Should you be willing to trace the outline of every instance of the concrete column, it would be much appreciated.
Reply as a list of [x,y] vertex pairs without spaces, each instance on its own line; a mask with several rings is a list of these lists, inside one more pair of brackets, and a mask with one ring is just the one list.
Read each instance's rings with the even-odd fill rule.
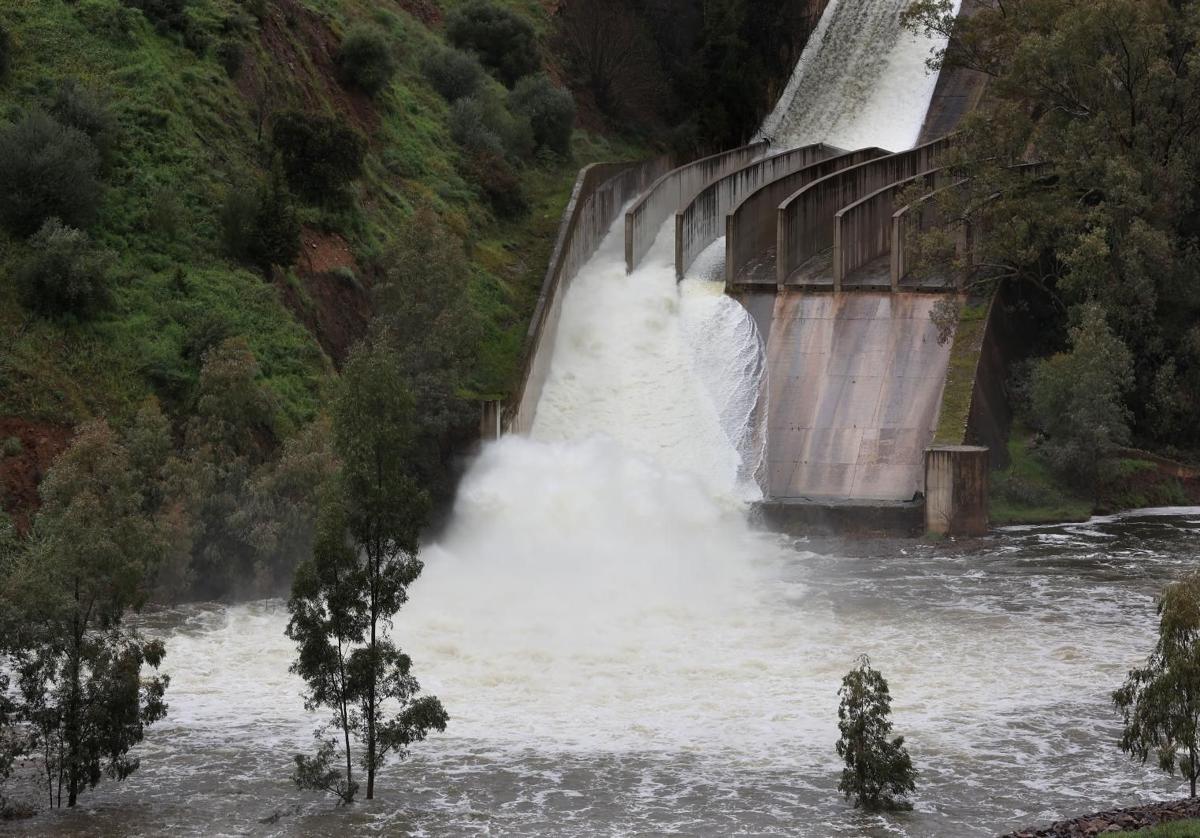
[[947,445],[927,447],[925,454],[925,506],[926,529],[929,534],[956,536],[980,536],[986,534],[988,525],[989,449],[985,447]]

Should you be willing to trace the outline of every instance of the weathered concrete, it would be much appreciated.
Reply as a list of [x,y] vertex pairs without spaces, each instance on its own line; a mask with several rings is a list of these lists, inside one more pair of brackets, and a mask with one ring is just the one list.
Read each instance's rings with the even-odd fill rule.
[[1009,464],[1008,439],[1012,418],[1012,410],[1007,390],[1008,372],[1017,338],[1010,326],[1006,308],[998,295],[990,302],[980,354],[977,361],[966,430],[963,439],[964,444],[988,447],[991,453],[990,462],[992,468],[1003,468]]
[[[918,235],[938,226],[943,226],[945,222],[938,210],[937,199],[943,190],[955,188],[967,181],[961,180],[956,183],[946,185],[934,190],[915,201],[895,210],[891,219],[891,240],[889,274],[892,287],[898,289],[910,275],[913,269],[911,253],[913,240]],[[957,256],[963,256],[967,247],[967,242],[965,226],[960,224],[955,228]]]
[[528,434],[550,368],[552,349],[556,336],[563,298],[570,281],[594,253],[624,206],[671,167],[668,157],[638,163],[593,164],[581,170],[561,223],[555,247],[525,340],[523,369],[520,382],[501,418],[501,425],[506,432]]
[[[850,274],[876,260],[889,255],[893,248],[893,219],[897,194],[909,188],[919,185],[924,191],[932,190],[937,184],[941,170],[935,169],[888,185],[871,193],[837,212],[834,221],[833,254],[832,261],[834,290],[841,290],[843,283]],[[891,290],[899,290],[899,282],[889,277]]]
[[755,505],[756,516],[773,531],[797,535],[914,536],[922,535],[925,526],[924,501],[783,500],[768,500]]
[[[986,89],[988,78],[985,74],[972,70],[953,67],[940,72],[918,141],[922,144],[954,132],[964,117],[978,106]],[[974,15],[980,7],[980,0],[962,0],[958,14],[960,19]],[[952,40],[949,48],[952,59],[956,43]]]
[[833,246],[835,215],[839,210],[877,190],[896,182],[936,168],[953,141],[946,137],[906,151],[882,157],[832,173],[805,186],[785,200],[778,208],[776,238],[777,282],[780,288],[785,287],[794,273],[798,272],[807,262]]
[[625,248],[626,270],[632,272],[649,250],[663,225],[672,215],[684,207],[703,189],[716,180],[750,163],[767,152],[768,144],[764,141],[745,146],[701,159],[665,173],[656,180],[626,212],[625,223]]
[[675,214],[675,258],[677,279],[683,279],[687,269],[699,254],[726,232],[726,217],[744,198],[766,183],[774,181],[843,151],[824,144],[812,144],[769,156],[743,167],[715,181],[703,189],[685,206]]
[[767,183],[744,198],[726,218],[726,252],[725,267],[727,292],[734,292],[740,286],[767,284],[773,289],[776,284],[775,271],[763,272],[764,283],[756,282],[751,270],[753,266],[772,257],[776,242],[776,214],[781,203],[788,197],[806,185],[842,169],[854,166],[890,154],[885,149],[868,148],[835,156],[803,168],[798,171]]
[[813,294],[790,290],[777,295],[766,339],[768,372],[767,466],[765,492],[770,499],[910,500],[923,491],[924,451],[934,437],[951,345],[938,345],[936,328],[929,316],[937,298],[929,295],[878,293]]
[[927,531],[932,534],[954,536],[980,536],[986,534],[988,527],[988,481],[989,477],[988,448],[980,446],[936,446],[925,450],[925,514]]

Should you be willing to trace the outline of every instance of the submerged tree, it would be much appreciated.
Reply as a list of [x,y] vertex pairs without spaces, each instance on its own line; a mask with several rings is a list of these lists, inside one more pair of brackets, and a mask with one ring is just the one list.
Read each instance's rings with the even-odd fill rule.
[[902,737],[888,738],[893,727],[890,721],[891,698],[886,680],[880,673],[872,668],[866,655],[859,658],[858,665],[844,677],[839,692],[841,702],[838,710],[841,738],[836,746],[837,753],[846,762],[837,788],[858,807],[870,810],[904,810],[912,807],[904,796],[915,791],[916,774]]
[[387,636],[391,620],[408,599],[408,588],[424,567],[417,557],[419,534],[428,513],[429,499],[412,477],[407,462],[415,433],[414,404],[401,366],[386,334],[356,348],[348,359],[333,410],[334,449],[341,461],[341,473],[331,482],[322,504],[321,523],[313,558],[299,569],[289,606],[292,616],[287,633],[298,643],[300,654],[293,669],[307,681],[309,706],[330,708],[344,748],[345,775],[333,767],[337,740],[325,740],[315,757],[297,757],[296,782],[302,787],[330,791],[349,803],[358,789],[353,776],[353,739],[360,744],[368,800],[373,798],[376,772],[390,752],[404,758],[410,745],[424,739],[431,730],[443,731],[449,717],[436,697],[419,695],[421,687],[411,672],[411,660]]
[[1173,775],[1176,770],[1189,782],[1191,796],[1195,798],[1200,774],[1200,611],[1200,574],[1194,574],[1165,588],[1158,606],[1160,620],[1158,641],[1145,666],[1130,671],[1127,680],[1111,697],[1123,717],[1124,729],[1119,743],[1123,752],[1144,764],[1153,756],[1162,770]]
[[164,544],[156,520],[143,514],[145,498],[127,449],[105,422],[99,421],[84,425],[68,450],[57,460],[40,488],[43,501],[28,548],[18,557],[5,592],[9,607],[17,614],[16,635],[8,638],[19,694],[19,718],[33,733],[33,744],[42,757],[50,804],[72,806],[83,791],[96,785],[104,775],[123,780],[140,765],[129,751],[143,739],[145,727],[164,717],[167,676],[142,678],[143,666],[157,670],[166,652],[162,641],[142,639],[124,620],[128,610],[141,607]]

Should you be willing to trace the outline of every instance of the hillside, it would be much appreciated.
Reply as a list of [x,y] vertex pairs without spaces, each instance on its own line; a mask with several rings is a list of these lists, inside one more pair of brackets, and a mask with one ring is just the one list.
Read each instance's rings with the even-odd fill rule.
[[[526,153],[509,167],[529,209],[501,215],[482,186],[471,153],[451,136],[451,106],[428,82],[421,60],[445,44],[444,17],[457,3],[306,0],[52,0],[0,6],[0,23],[8,31],[8,74],[0,85],[0,114],[13,125],[37,110],[55,112],[67,89],[106,114],[100,201],[84,229],[108,260],[108,302],[87,315],[40,313],[22,295],[15,278],[32,253],[29,235],[9,229],[0,232],[0,425],[8,453],[0,463],[6,482],[5,508],[19,513],[34,500],[32,485],[76,424],[96,414],[126,422],[146,396],[155,395],[177,423],[192,410],[203,353],[227,337],[244,336],[278,407],[273,434],[282,439],[317,415],[329,377],[372,313],[371,287],[417,207],[429,206],[451,236],[462,241],[470,264],[469,299],[482,336],[462,392],[466,396],[504,394],[518,364],[521,340],[561,212],[578,167],[592,160],[637,157],[642,150],[581,129],[575,132],[568,154]],[[301,226],[299,257],[264,270],[230,255],[221,222],[233,195],[271,177],[271,119],[284,112],[330,116],[365,139],[365,155],[345,201],[293,201]],[[338,66],[339,47],[348,32],[365,24],[386,35],[396,74],[374,97],[346,82]],[[512,0],[504,4],[529,22],[542,41],[550,24],[547,10],[537,3]],[[504,100],[500,83],[484,81],[492,100]]]

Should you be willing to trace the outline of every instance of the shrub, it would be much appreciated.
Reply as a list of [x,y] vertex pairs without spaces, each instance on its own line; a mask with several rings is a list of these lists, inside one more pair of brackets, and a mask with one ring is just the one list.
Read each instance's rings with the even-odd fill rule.
[[43,113],[31,113],[20,121],[0,128],[0,222],[17,234],[28,235],[38,230],[49,217],[56,217],[72,226],[83,227],[91,220],[99,200],[100,186],[97,177],[100,161],[96,148],[84,133],[74,128],[64,126]]
[[19,269],[17,280],[27,307],[48,315],[72,314],[86,318],[108,300],[107,273],[110,256],[96,248],[86,233],[63,224],[56,217],[46,221],[30,241],[33,252]]
[[235,189],[228,194],[220,215],[223,242],[227,253],[235,259],[251,264],[268,274],[273,265],[288,266],[294,262],[300,251],[300,223],[294,208],[280,177],[277,176],[251,190]]
[[190,21],[186,13],[188,0],[122,0],[126,5],[139,10],[155,27],[161,33],[172,31],[183,33],[190,29]]
[[4,440],[3,445],[0,449],[5,457],[16,457],[23,453],[24,448],[20,438],[11,435]]
[[471,0],[448,15],[446,27],[447,37],[454,46],[471,51],[510,88],[519,79],[536,71],[540,66],[539,52],[534,30],[528,21],[511,11],[486,0]]
[[314,202],[334,202],[343,196],[347,185],[361,174],[366,148],[364,139],[355,131],[334,118],[294,111],[284,111],[272,119],[272,143],[279,153],[288,184],[303,197]]
[[80,131],[90,139],[103,159],[107,160],[112,152],[116,137],[116,121],[99,95],[74,79],[69,78],[61,81],[49,109],[50,115],[60,124]]
[[10,35],[5,27],[0,26],[0,80],[3,80],[7,75],[11,67],[11,58],[12,48]]
[[336,60],[343,83],[357,87],[372,96],[387,86],[395,72],[396,67],[388,37],[381,29],[367,25],[356,25],[348,33],[340,46]]
[[576,111],[574,100],[569,92],[555,87],[547,76],[540,74],[522,79],[509,96],[511,110],[529,121],[538,148],[547,148],[561,155],[568,155]]
[[535,140],[529,120],[513,116],[500,101],[491,96],[461,98],[451,108],[450,126],[452,138],[466,149],[474,153],[482,152],[516,161],[524,160],[532,156],[535,148]]
[[431,85],[442,97],[451,102],[474,95],[484,83],[485,72],[475,55],[456,49],[446,48],[437,50],[429,54],[422,63],[422,71]]
[[517,174],[505,158],[487,151],[477,151],[472,155],[468,164],[468,176],[478,185],[496,213],[503,218],[517,218],[528,212],[528,203]]
[[239,71],[244,61],[244,46],[238,41],[231,38],[219,42],[215,51],[217,59],[230,77],[235,77]]

